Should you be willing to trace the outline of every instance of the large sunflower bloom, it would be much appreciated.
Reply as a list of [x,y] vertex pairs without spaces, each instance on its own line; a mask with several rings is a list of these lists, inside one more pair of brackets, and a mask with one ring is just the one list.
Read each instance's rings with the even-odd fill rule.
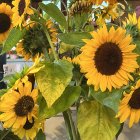
[[29,8],[30,4],[30,0],[14,0],[12,3],[14,7],[12,8],[13,14],[14,12],[13,16],[12,21],[13,19],[13,24],[14,26],[18,26],[19,24],[20,28],[22,23],[25,19],[25,15],[28,14],[30,15],[33,14],[33,11]]
[[128,119],[126,118],[130,118],[129,121],[129,127],[133,127],[131,126],[135,123],[138,123],[140,119],[140,81],[139,79],[135,87],[132,87],[131,92],[129,94],[125,93],[124,92],[124,97],[120,103],[118,115],[116,117],[120,118],[120,123],[122,123],[126,120]]
[[7,37],[11,28],[12,28],[12,16],[13,14],[10,6],[5,3],[1,3],[3,4],[0,4],[0,43],[2,43]]
[[2,114],[0,116],[0,122],[1,120],[4,124],[3,127],[5,128],[9,128],[11,127],[15,129],[17,129],[24,125],[25,124],[27,119],[30,121],[32,121],[32,117],[36,117],[35,115],[37,111],[38,107],[36,103],[37,98],[38,94],[38,90],[36,89],[32,89],[32,85],[31,82],[27,82],[23,84],[23,83],[18,84],[18,86],[17,90],[10,90],[1,97],[0,104],[0,112],[2,112]]
[[121,86],[129,84],[128,83],[129,79],[133,79],[130,73],[135,71],[135,69],[139,67],[136,61],[136,59],[138,55],[132,52],[135,48],[136,46],[132,44],[131,43],[132,38],[129,36],[131,35],[125,36],[125,30],[119,27],[116,31],[113,26],[109,31],[108,31],[106,26],[104,24],[103,28],[100,29],[96,32],[91,32],[93,39],[89,40],[87,39],[83,40],[86,44],[85,46],[81,48],[82,53],[80,55],[80,62],[81,72],[86,73],[85,75],[88,80],[88,82],[87,80],[88,85],[94,85],[95,89],[96,90],[101,89],[101,91],[105,91],[108,87],[109,91],[112,91],[112,87],[116,88],[120,88]]
[[41,121],[40,121],[37,119],[32,118],[32,122],[30,122],[27,120],[24,126],[19,128],[20,129],[12,129],[12,130],[16,136],[17,135],[20,139],[23,139],[25,136],[26,140],[34,140],[35,136],[36,138],[37,133],[39,130],[40,129],[41,129],[44,123]]
[[[31,27],[29,27],[25,34],[25,37],[24,35],[23,40],[18,43],[16,49],[18,55],[23,56],[26,61],[30,59],[31,57],[34,62],[35,60],[35,59],[38,55],[41,56],[43,55],[43,50],[47,46],[49,46],[49,43],[44,32],[40,26],[41,25],[35,24]],[[53,22],[50,20],[49,19],[46,23],[46,27],[53,43],[56,43],[57,41],[57,33],[58,35],[56,28],[54,26]]]

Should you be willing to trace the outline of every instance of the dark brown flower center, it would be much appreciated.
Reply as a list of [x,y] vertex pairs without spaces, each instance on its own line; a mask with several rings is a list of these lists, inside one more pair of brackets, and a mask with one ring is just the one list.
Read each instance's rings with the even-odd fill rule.
[[0,13],[0,33],[4,33],[4,32],[8,31],[11,25],[11,21],[10,17],[6,14],[4,13]]
[[131,108],[136,109],[140,109],[140,88],[139,88],[137,89],[136,89],[132,95],[131,99],[129,101],[129,103],[128,103]]
[[95,65],[98,71],[99,72],[103,75],[114,75],[119,69],[122,64],[122,53],[118,45],[114,43],[110,42],[108,42],[103,44],[97,49],[97,50],[95,54],[94,61],[95,59]]
[[22,127],[26,130],[27,130],[31,129],[34,125],[34,118],[32,119],[32,123],[28,121],[28,118],[24,126]]
[[16,104],[14,110],[15,108],[15,112],[17,116],[25,116],[30,112],[31,112],[34,106],[34,101],[32,97],[30,96],[24,96],[20,98]]
[[18,7],[19,15],[20,17],[24,12],[24,10],[26,6],[25,0],[20,0]]

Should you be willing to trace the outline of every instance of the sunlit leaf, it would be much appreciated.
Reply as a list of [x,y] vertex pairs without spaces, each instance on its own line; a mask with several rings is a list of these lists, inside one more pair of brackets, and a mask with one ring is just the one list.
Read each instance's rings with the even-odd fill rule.
[[107,107],[106,107],[95,101],[84,101],[80,106],[78,112],[78,129],[80,134],[81,140],[113,140],[118,131],[120,127],[119,121],[115,118],[115,114],[112,110]]

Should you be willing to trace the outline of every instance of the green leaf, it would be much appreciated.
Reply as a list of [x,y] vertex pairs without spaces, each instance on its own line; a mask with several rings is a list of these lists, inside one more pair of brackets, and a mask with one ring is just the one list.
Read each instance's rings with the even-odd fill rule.
[[81,91],[81,90],[80,86],[73,87],[69,87],[69,85],[65,90],[61,97],[53,104],[51,108],[48,108],[46,102],[44,98],[43,97],[40,101],[39,107],[40,106],[39,110],[39,114],[41,119],[49,118],[56,115],[57,114],[61,112],[63,112],[73,105],[78,99],[80,95]]
[[110,108],[116,112],[116,113],[118,112],[118,108],[120,101],[121,98],[123,93],[123,89],[119,89],[115,90],[115,89],[111,92],[106,91],[106,92],[97,91],[96,93],[93,88],[94,87],[90,87],[90,93],[97,101],[106,106]]
[[8,90],[6,89],[1,89],[0,92],[0,97],[4,95],[6,93],[7,93]]
[[62,41],[67,44],[76,45],[77,45],[81,46],[85,44],[82,40],[83,39],[91,39],[91,37],[90,33],[86,32],[77,32],[73,33],[63,33],[58,35],[58,38]]
[[46,137],[42,130],[40,128],[39,132],[38,132],[36,137],[35,140],[46,140]]
[[68,29],[67,22],[64,15],[63,14],[55,4],[51,3],[50,3],[46,5],[42,3],[39,3],[39,7],[44,11],[57,22],[63,27],[67,30]]
[[[12,132],[9,130],[3,129],[5,130],[0,130],[0,140],[1,140],[2,137],[4,138],[2,140],[21,140],[17,137],[19,136],[14,135],[13,132]],[[7,135],[6,136],[6,134],[7,134]],[[6,137],[4,137],[4,136],[5,136]]]
[[75,25],[76,27],[77,32],[78,31],[83,28],[88,21],[89,17],[88,19],[89,15],[88,13],[81,13],[83,14],[78,14],[74,16],[72,20],[74,20]]
[[54,103],[63,93],[65,89],[68,85],[70,82],[72,77],[72,73],[73,65],[67,61],[63,60],[58,60],[60,61],[56,61],[53,63],[49,62],[45,63],[45,67],[40,70],[36,75],[36,78],[39,89],[41,92],[47,103],[48,107],[51,107]]
[[4,44],[2,51],[2,54],[6,52],[11,50],[13,46],[14,47],[19,41],[19,39],[20,41],[23,37],[25,30],[21,30],[17,28],[13,28],[10,33],[5,43]]
[[115,113],[110,109],[106,107],[101,105],[101,104],[95,101],[84,101],[80,106],[78,112],[78,129],[80,134],[81,140],[113,140],[118,131],[120,127],[120,123],[119,122],[115,117]]
[[61,42],[60,45],[59,52],[60,54],[70,51],[74,48],[77,47],[77,46],[64,43],[65,42]]
[[[138,38],[134,40],[134,42],[137,46],[135,50],[133,51],[135,52],[139,55],[140,53],[140,42],[139,38]],[[138,55],[137,61],[140,66],[140,55],[139,57]]]

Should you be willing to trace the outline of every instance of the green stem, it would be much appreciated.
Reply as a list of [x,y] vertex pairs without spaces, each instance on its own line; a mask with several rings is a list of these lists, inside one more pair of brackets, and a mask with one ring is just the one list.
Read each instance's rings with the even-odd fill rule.
[[72,118],[70,109],[66,110],[68,111],[63,112],[63,114],[65,122],[68,132],[68,133],[70,140],[77,140],[77,135],[74,123]]
[[45,60],[50,61],[50,58],[46,49],[47,48],[43,48],[43,52]]
[[77,140],[77,136],[74,122],[73,121],[70,109],[68,109],[67,113],[68,113],[70,121],[72,133],[73,135],[73,140]]
[[55,48],[52,42],[49,34],[47,30],[48,29],[43,28],[45,29],[45,33],[47,37],[52,50],[55,60],[58,60],[59,58],[55,50]]
[[72,132],[71,129],[70,124],[69,117],[66,111],[63,112],[63,117],[65,121],[65,124],[67,132],[68,138],[69,140],[73,140]]
[[1,140],[2,140],[8,135],[11,130],[12,129],[10,129],[6,131],[0,139]]

